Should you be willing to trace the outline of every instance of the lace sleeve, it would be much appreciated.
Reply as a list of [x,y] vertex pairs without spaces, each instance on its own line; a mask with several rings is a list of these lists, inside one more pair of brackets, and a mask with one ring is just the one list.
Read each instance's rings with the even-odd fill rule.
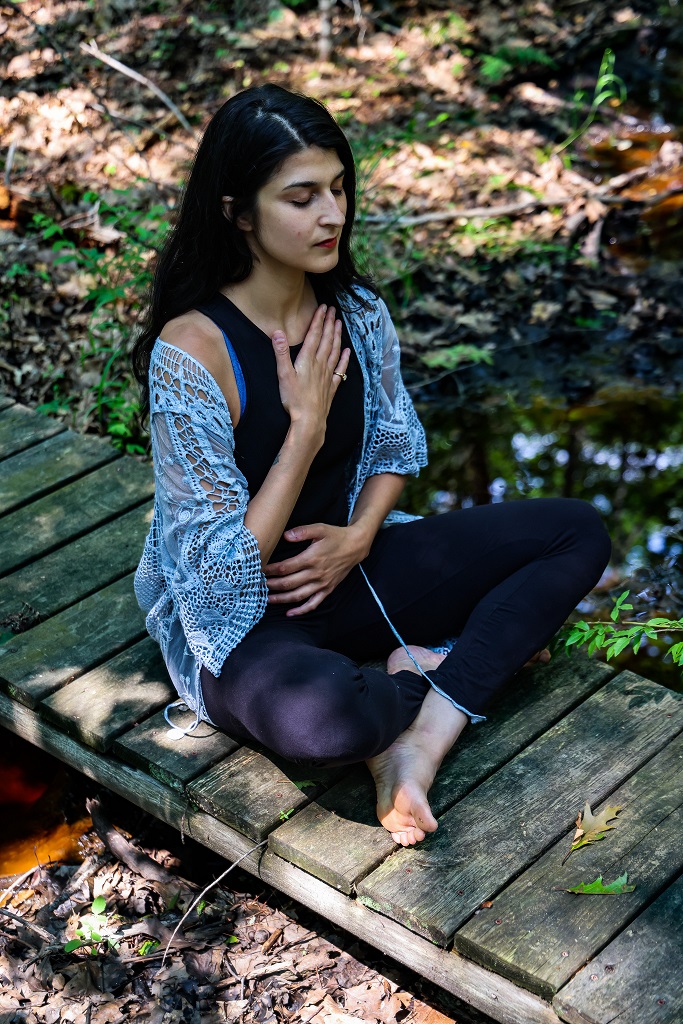
[[400,347],[397,333],[385,303],[380,298],[379,303],[381,326],[382,369],[379,393],[379,410],[375,428],[369,447],[367,476],[387,472],[407,475],[419,475],[419,469],[427,465],[427,450],[425,432],[417,416],[411,399],[404,385],[400,370]]
[[243,522],[249,498],[246,480],[235,465],[233,431],[225,400],[211,376],[185,353],[166,345],[167,360],[159,358],[151,365],[151,427],[157,496],[162,531],[161,546],[168,594],[175,604],[190,651],[215,675],[219,675],[223,662],[245,633],[261,618],[267,604],[267,588],[257,541]]

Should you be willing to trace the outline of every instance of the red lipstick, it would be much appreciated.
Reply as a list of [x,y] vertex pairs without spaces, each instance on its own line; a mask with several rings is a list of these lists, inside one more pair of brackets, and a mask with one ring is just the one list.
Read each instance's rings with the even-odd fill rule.
[[337,238],[335,237],[316,244],[320,247],[333,248],[337,243]]

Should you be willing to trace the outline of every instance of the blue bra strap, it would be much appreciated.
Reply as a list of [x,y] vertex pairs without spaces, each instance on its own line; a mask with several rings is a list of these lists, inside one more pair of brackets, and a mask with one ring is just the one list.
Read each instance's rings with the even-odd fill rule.
[[222,330],[223,335],[233,367],[240,400],[240,418],[246,410],[247,398],[246,387],[244,375],[235,350],[226,333]]

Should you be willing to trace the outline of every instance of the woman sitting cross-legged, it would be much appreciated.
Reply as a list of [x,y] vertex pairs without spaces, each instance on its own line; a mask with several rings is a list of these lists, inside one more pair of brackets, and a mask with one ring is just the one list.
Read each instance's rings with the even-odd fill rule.
[[[418,518],[393,510],[407,477],[427,463],[425,436],[401,377],[399,344],[389,313],[371,281],[359,275],[348,247],[354,219],[355,169],[348,141],[327,110],[318,102],[267,84],[235,95],[213,117],[200,144],[174,226],[158,262],[148,319],[132,356],[150,418],[156,489],[154,518],[136,575],[136,593],[180,697],[197,715],[244,742],[257,742],[293,761],[315,765],[366,762],[376,782],[378,818],[399,844],[414,844],[437,827],[427,796],[439,765],[468,721],[480,722],[491,700],[529,660],[548,657],[542,648],[601,575],[610,555],[610,541],[593,506],[574,499],[525,499]],[[363,663],[387,658],[387,672]]]

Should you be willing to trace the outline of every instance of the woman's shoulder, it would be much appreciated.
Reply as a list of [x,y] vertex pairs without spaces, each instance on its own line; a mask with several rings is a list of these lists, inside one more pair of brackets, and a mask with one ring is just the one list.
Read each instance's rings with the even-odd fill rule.
[[153,348],[150,370],[153,377],[170,373],[182,386],[182,390],[194,397],[194,389],[199,388],[215,401],[219,395],[228,407],[231,421],[235,415],[239,416],[239,398],[234,373],[220,328],[202,313],[193,310],[167,322],[161,330]]

